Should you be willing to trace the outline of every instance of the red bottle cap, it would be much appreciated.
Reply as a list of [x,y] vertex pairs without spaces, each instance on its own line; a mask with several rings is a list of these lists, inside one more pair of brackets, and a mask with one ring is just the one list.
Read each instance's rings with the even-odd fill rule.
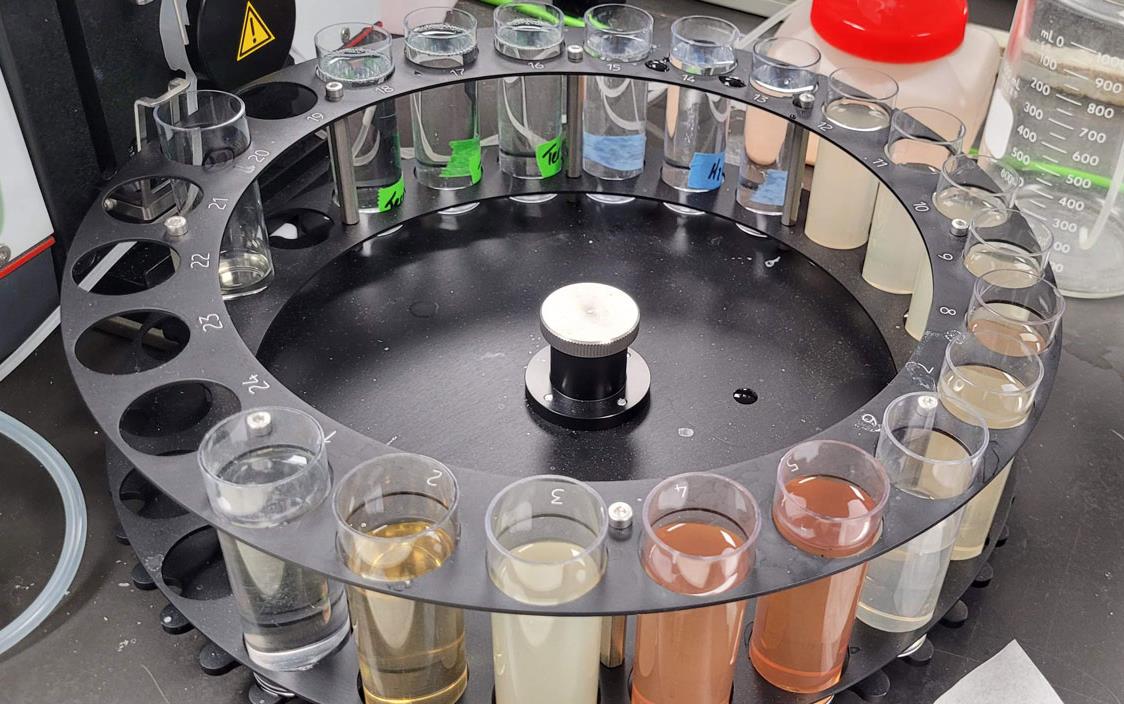
[[962,44],[968,17],[967,0],[813,0],[811,12],[811,23],[817,33],[830,45],[849,54],[869,60],[891,63],[914,63],[938,59],[956,50]]

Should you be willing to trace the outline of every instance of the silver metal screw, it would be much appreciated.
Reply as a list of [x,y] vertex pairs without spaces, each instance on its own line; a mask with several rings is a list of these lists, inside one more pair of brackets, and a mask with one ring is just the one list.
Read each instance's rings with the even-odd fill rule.
[[7,264],[11,258],[11,249],[6,245],[0,245],[0,266],[3,266]]
[[793,97],[793,105],[798,108],[804,110],[809,110],[815,105],[815,94],[811,92],[802,92]]
[[186,218],[180,215],[174,215],[169,217],[164,221],[165,233],[165,238],[173,241],[182,239],[188,232],[188,224]]
[[968,234],[969,228],[969,224],[967,220],[959,218],[951,220],[950,230],[950,234],[955,237],[964,237]]
[[567,59],[571,62],[578,63],[584,60],[584,51],[582,46],[575,44],[567,45],[566,52]]
[[246,415],[246,424],[251,436],[260,437],[267,435],[272,432],[272,418],[270,413],[266,411],[256,411]]
[[633,509],[628,503],[619,501],[611,504],[607,510],[610,526],[617,530],[624,530],[631,526],[633,515]]
[[325,97],[330,102],[338,102],[343,99],[344,91],[344,87],[342,83],[338,81],[332,81],[325,84]]

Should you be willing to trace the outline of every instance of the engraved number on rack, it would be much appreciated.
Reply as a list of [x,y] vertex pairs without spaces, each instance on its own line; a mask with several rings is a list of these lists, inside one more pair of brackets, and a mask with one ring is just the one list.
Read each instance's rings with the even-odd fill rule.
[[535,61],[537,62],[528,62],[529,67],[536,70],[540,70],[544,68],[544,63]]
[[607,63],[606,66],[607,70],[611,72],[618,72],[622,70],[621,64],[613,63]]
[[450,69],[450,74],[456,76],[463,76],[465,69],[462,67],[459,67]]
[[942,315],[951,316],[955,316],[958,312],[953,308],[948,307],[944,306],[939,307],[939,311]]
[[258,163],[264,163],[270,155],[269,151],[261,149],[258,149],[246,155],[248,160]]
[[686,498],[688,486],[684,484],[680,483],[675,485],[675,489],[680,493],[681,498]]
[[214,209],[222,211],[226,210],[229,203],[229,198],[212,197],[210,202],[207,207],[210,209]]
[[195,253],[191,255],[190,264],[190,268],[194,268],[205,269],[210,267],[210,253]]
[[322,122],[325,118],[324,114],[319,112],[309,114],[306,118],[306,120],[316,123]]
[[270,388],[269,381],[261,380],[257,374],[253,374],[245,381],[241,384],[246,387],[247,392],[252,395],[256,394],[259,391],[264,391]]
[[928,212],[932,209],[928,204],[922,201],[920,201],[912,204],[913,209],[917,212]]
[[210,330],[219,330],[223,328],[223,322],[217,313],[212,313],[205,316],[199,316],[198,319],[202,331],[206,332]]
[[753,102],[760,104],[764,104],[768,102],[768,97],[763,94],[759,93],[754,93],[752,98]]
[[689,74],[683,74],[682,80],[687,83],[692,83],[696,82],[694,76]]
[[380,85],[376,87],[375,91],[385,94],[389,94],[394,92],[394,88],[392,86],[383,84],[385,85]]
[[563,505],[563,498],[565,489],[561,488],[556,488],[551,491],[551,505]]
[[439,469],[434,469],[432,475],[426,480],[426,484],[431,487],[437,487],[437,481],[443,477],[443,472]]
[[818,123],[817,128],[822,131],[829,131],[834,129],[834,125],[826,121]]
[[885,167],[889,163],[885,159],[879,158],[874,158],[870,163],[872,167],[879,168]]
[[954,258],[954,254],[946,252],[939,255],[940,259],[947,261],[952,261]]

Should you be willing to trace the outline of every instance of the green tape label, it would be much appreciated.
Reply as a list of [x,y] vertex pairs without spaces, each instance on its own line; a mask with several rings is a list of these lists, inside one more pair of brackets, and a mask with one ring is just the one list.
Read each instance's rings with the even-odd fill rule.
[[562,135],[559,136],[536,147],[536,163],[543,178],[548,178],[554,176],[562,170]]
[[452,178],[470,176],[472,185],[478,183],[482,177],[482,159],[479,136],[470,139],[450,141],[451,155],[450,160],[441,173],[441,177]]
[[404,181],[401,177],[398,181],[389,186],[379,188],[377,192],[377,212],[386,212],[401,205],[404,197]]

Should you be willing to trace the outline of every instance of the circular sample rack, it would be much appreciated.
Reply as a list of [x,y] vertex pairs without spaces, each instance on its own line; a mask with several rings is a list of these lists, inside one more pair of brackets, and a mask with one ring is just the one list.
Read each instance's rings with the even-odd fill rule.
[[[345,91],[341,100],[327,101],[312,62],[286,69],[244,90],[253,140],[248,151],[222,167],[191,167],[167,161],[151,143],[116,176],[83,221],[62,281],[62,325],[66,351],[79,388],[112,445],[111,478],[123,523],[147,570],[201,630],[242,660],[231,598],[188,599],[222,581],[213,529],[207,523],[269,553],[355,586],[467,609],[472,674],[464,702],[482,704],[491,694],[486,612],[606,615],[654,612],[746,599],[832,575],[899,546],[952,514],[1008,464],[1033,427],[1052,385],[1060,344],[1043,354],[1046,372],[1034,409],[1025,425],[993,433],[976,486],[957,500],[929,501],[893,490],[878,543],[859,556],[825,560],[800,552],[764,520],[751,575],[742,585],[721,594],[700,597],[673,593],[648,580],[639,561],[639,529],[609,539],[609,568],[598,586],[572,603],[551,607],[519,603],[492,587],[485,565],[484,511],[492,497],[521,473],[582,473],[608,504],[621,501],[637,507],[659,478],[697,469],[732,477],[754,493],[763,516],[769,515],[776,466],[784,447],[799,439],[830,438],[873,449],[885,405],[901,394],[935,387],[945,347],[961,324],[974,281],[959,260],[963,243],[949,234],[950,222],[931,205],[936,176],[896,165],[882,153],[886,133],[836,129],[822,116],[823,89],[811,105],[759,93],[742,80],[747,64],[722,78],[685,75],[660,60],[616,65],[591,58],[518,61],[490,51],[491,33],[480,31],[480,57],[462,70],[416,68],[403,59],[400,39],[393,47],[397,71],[385,84]],[[594,429],[539,467],[504,468],[502,456],[447,461],[459,479],[461,536],[456,552],[441,568],[401,586],[366,580],[350,572],[337,556],[331,502],[285,526],[261,532],[222,523],[210,509],[194,454],[205,431],[232,412],[259,406],[289,406],[316,416],[329,437],[328,458],[336,481],[364,459],[401,450],[369,436],[391,439],[393,427],[366,432],[323,412],[278,377],[298,377],[262,360],[286,355],[284,328],[309,319],[308,288],[360,246],[369,261],[399,260],[413,266],[428,258],[466,255],[436,238],[403,240],[413,223],[432,222],[440,210],[477,201],[491,208],[572,207],[563,194],[552,204],[529,206],[500,200],[513,195],[600,193],[637,197],[639,205],[614,206],[659,221],[650,209],[662,202],[702,211],[729,231],[717,237],[682,227],[648,260],[607,231],[582,233],[567,248],[605,246],[615,262],[633,255],[647,267],[681,249],[695,256],[704,248],[752,262],[757,275],[797,287],[811,281],[815,294],[800,303],[834,316],[841,305],[859,352],[840,359],[876,359],[875,370],[833,402],[839,412],[812,420],[805,436],[775,436],[770,447],[726,446],[713,464],[685,464],[673,452],[635,472],[622,470],[620,455],[581,459],[598,440]],[[258,180],[296,162],[317,131],[359,109],[438,86],[512,75],[609,75],[689,87],[769,111],[836,145],[864,164],[906,206],[923,236],[933,272],[933,307],[923,339],[916,343],[901,329],[908,298],[875,290],[861,279],[862,250],[827,250],[804,237],[801,220],[791,227],[742,209],[734,200],[737,166],[727,166],[726,186],[707,194],[676,191],[659,180],[660,153],[650,141],[644,174],[619,183],[565,173],[537,182],[502,175],[489,157],[480,183],[458,191],[433,191],[407,178],[401,205],[344,227],[329,184],[295,182],[282,190],[283,212],[313,219],[296,240],[274,243],[275,280],[254,296],[224,302],[217,274],[220,242],[233,205]],[[181,208],[187,232],[169,240],[160,220],[126,222],[108,213],[103,202],[129,184],[178,181],[193,183],[200,196]],[[556,265],[550,274],[522,281],[503,302],[505,325],[523,335],[525,349],[499,349],[518,361],[544,344],[535,324],[540,302],[559,285],[583,280]],[[355,702],[356,659],[350,645],[308,672],[270,676],[311,701],[332,704]],[[657,347],[663,338],[645,328],[646,298],[622,281],[608,280],[639,299],[641,327],[636,344],[650,368],[652,402],[675,395],[693,369],[690,345],[708,345],[705,331],[675,350],[680,363],[662,363]],[[859,625],[840,690],[890,661],[921,634],[885,635]],[[106,360],[89,351],[89,333],[108,326],[134,325],[138,334],[158,333],[160,353]],[[93,267],[113,267],[113,251],[125,242],[133,246],[135,286],[114,289],[80,286]],[[742,662],[733,701],[814,701],[817,697],[783,693],[764,683]],[[967,587],[984,557],[953,566],[941,604],[948,608]],[[820,333],[800,329],[805,320],[792,317],[767,333],[818,345]],[[510,412],[531,419],[521,372],[509,376]],[[627,701],[627,684],[618,667],[616,694],[602,677],[602,702]],[[473,368],[451,363],[445,388],[453,395]],[[633,441],[642,441],[655,409],[628,421]],[[761,387],[729,387],[738,406],[757,402]],[[486,257],[489,243],[522,235],[489,232],[475,236]],[[714,306],[696,310],[715,330],[727,322]],[[514,261],[530,257],[541,248],[534,240],[506,255]],[[779,407],[796,426],[804,411],[794,398]],[[120,503],[122,495],[146,497],[138,514]],[[399,392],[387,404],[394,410],[418,405]],[[700,412],[713,428],[729,405]],[[734,229],[735,222],[769,237],[762,241]],[[414,319],[429,318],[436,309],[410,310]],[[837,376],[862,377],[854,369],[839,369]],[[404,222],[405,232],[379,237]],[[432,431],[456,436],[456,427]],[[157,496],[161,510],[146,509]]]

